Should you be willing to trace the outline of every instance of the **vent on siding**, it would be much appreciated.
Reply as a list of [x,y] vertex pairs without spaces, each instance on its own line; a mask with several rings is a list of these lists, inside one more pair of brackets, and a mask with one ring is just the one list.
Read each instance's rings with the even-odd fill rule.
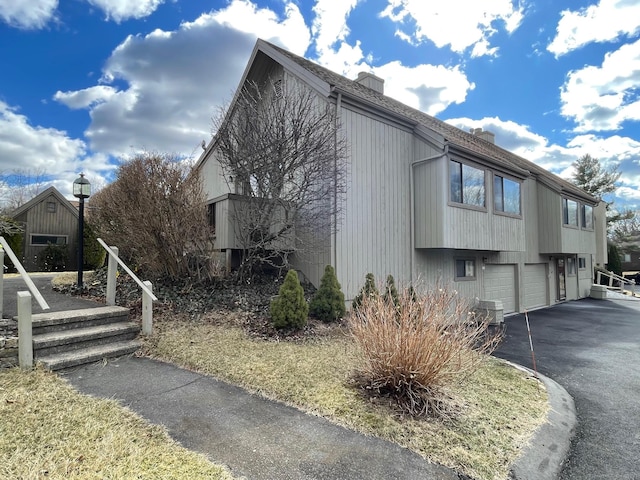
[[282,98],[283,94],[283,82],[281,78],[273,83],[274,94],[275,98]]

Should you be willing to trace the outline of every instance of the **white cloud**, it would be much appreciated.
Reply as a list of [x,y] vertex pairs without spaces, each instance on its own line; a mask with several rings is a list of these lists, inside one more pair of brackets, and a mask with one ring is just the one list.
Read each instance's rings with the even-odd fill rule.
[[398,24],[398,36],[403,39],[411,38],[413,43],[419,43],[427,39],[432,41],[439,49],[448,45],[455,53],[462,53],[471,47],[471,56],[496,55],[497,47],[491,47],[489,40],[500,26],[509,33],[516,31],[524,17],[524,4],[510,0],[495,0],[490,2],[473,0],[452,0],[440,2],[417,0],[388,0],[388,4],[381,14]]
[[55,12],[58,5],[58,0],[31,0],[27,1],[11,0],[0,0],[0,19],[8,25],[23,29],[38,29],[42,28],[50,21],[55,18]]
[[117,24],[128,19],[137,19],[146,17],[153,13],[165,0],[87,0],[87,2],[103,11],[108,19],[113,19]]
[[105,183],[109,179],[114,168],[109,162],[107,156],[99,154],[87,156],[86,145],[82,140],[70,138],[66,132],[52,128],[30,125],[26,117],[20,114],[17,108],[11,107],[0,100],[0,173],[9,174],[17,169],[27,169],[32,172],[43,171],[50,179],[52,184],[66,196],[72,199],[71,190],[73,181],[82,170],[92,182]]
[[104,85],[97,85],[99,86],[90,87],[82,90],[66,92],[59,91],[55,93],[53,99],[67,106],[72,109],[78,109],[91,107],[103,102],[107,101],[117,94],[117,90],[112,87]]
[[316,48],[320,55],[329,50],[338,42],[343,42],[346,38],[350,31],[347,25],[346,20],[351,12],[361,0],[346,0],[339,2],[332,0],[316,0],[313,10],[315,16],[312,27],[312,33],[314,37]]
[[475,88],[474,84],[469,81],[464,73],[457,67],[450,68],[440,65],[436,66],[425,64],[414,67],[403,66],[398,60],[373,68],[373,73],[385,80],[385,93],[401,102],[430,114],[435,115],[443,111],[453,103],[461,103],[465,100],[467,93]]
[[556,35],[552,42],[548,45],[547,50],[558,57],[592,42],[605,42],[612,41],[623,35],[633,36],[640,31],[640,2],[629,0],[601,0],[596,4],[576,11],[566,10],[561,13],[561,17],[556,30]]
[[57,92],[54,98],[72,108],[89,108],[91,122],[85,133],[93,151],[98,151],[118,157],[126,157],[143,149],[185,155],[197,154],[201,140],[211,138],[211,117],[217,115],[219,107],[230,100],[243,72],[257,37],[262,37],[300,54],[307,50],[310,34],[297,7],[287,3],[282,19],[271,10],[258,8],[247,0],[234,0],[225,8],[202,15],[193,22],[186,22],[174,31],[156,30],[147,35],[131,35],[114,50],[104,66],[100,84],[77,91]]
[[625,45],[616,51],[606,54],[602,66],[587,66],[581,69],[570,72],[561,90],[561,113],[566,117],[573,119],[577,124],[576,132],[616,130],[621,127],[622,122],[630,120],[640,120],[640,39],[634,43]]

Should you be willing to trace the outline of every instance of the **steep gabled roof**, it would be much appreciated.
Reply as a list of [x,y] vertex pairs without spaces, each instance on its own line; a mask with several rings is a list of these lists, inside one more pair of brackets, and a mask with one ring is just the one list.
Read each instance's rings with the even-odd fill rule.
[[[442,137],[445,143],[464,152],[470,152],[520,174],[529,173],[533,175],[540,181],[554,190],[567,193],[595,204],[598,200],[578,187],[530,161],[481,138],[471,133],[467,132],[387,96],[262,39],[258,39],[248,64],[241,80],[239,88],[243,85],[259,52],[266,54],[289,71],[323,94],[328,96],[331,92],[340,93],[361,103],[365,106],[394,116],[412,125],[416,132],[427,129]],[[197,163],[198,166],[205,160],[215,143],[215,136],[205,150]]]
[[52,195],[75,216],[79,217],[79,212],[55,187],[51,186],[12,212],[11,217],[15,218],[27,211],[50,196]]
[[529,171],[550,187],[578,196],[592,202],[597,203],[597,199],[576,186],[532,162],[479,137],[449,124],[356,82],[270,43],[263,40],[258,40],[258,49],[261,43],[275,50],[306,70],[311,72],[332,86],[333,89],[362,100],[366,103],[395,114],[424,127],[432,130],[443,137],[448,143],[461,147],[466,150],[495,160],[500,164],[521,170]]

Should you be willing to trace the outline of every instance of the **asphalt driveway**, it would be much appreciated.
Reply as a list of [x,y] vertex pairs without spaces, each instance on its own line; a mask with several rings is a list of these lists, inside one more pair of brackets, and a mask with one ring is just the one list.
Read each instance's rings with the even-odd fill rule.
[[[578,420],[577,430],[568,460],[560,476],[561,480],[633,480],[640,479],[640,300],[600,300],[584,299],[529,313],[529,317],[538,370],[561,384],[574,398]],[[518,315],[506,319],[505,341],[495,355],[526,366],[532,367],[531,355],[524,316]]]

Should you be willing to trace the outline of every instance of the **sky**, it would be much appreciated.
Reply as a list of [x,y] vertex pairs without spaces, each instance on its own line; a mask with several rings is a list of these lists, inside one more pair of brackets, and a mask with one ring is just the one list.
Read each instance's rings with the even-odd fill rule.
[[618,165],[621,175],[615,195],[606,198],[618,208],[640,210],[640,0],[629,0],[296,0],[0,0],[0,174],[6,175],[18,169],[44,173],[47,181],[71,200],[72,181],[83,171],[96,189],[111,182],[120,163],[143,151],[168,153],[196,159],[212,135],[212,117],[218,116],[235,92],[257,38],[265,39],[354,80],[363,70],[385,79],[385,94],[463,129],[482,128],[494,132],[497,144],[564,177],[571,177],[573,162],[585,154],[598,158],[604,166]]

